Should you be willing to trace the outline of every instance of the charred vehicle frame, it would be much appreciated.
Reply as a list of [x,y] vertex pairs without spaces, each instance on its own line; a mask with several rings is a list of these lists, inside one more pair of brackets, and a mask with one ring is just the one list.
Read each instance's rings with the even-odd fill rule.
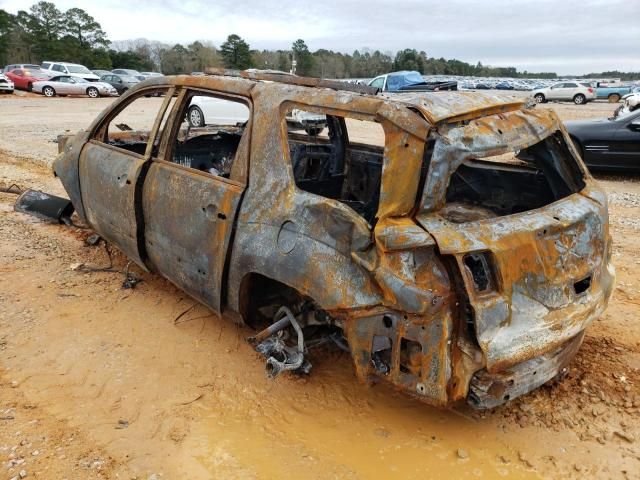
[[[274,77],[253,72],[240,77],[227,75],[162,77],[141,82],[101,114],[88,129],[62,141],[54,167],[80,217],[144,269],[157,272],[215,311],[223,312],[259,331],[252,339],[273,376],[285,370],[309,372],[306,350],[317,337],[328,338],[351,353],[359,379],[386,381],[406,393],[436,406],[448,406],[465,400],[476,408],[490,408],[531,390],[562,373],[581,344],[586,326],[605,309],[614,284],[606,196],[595,184],[554,112],[527,106],[521,99],[470,92],[401,94],[387,100],[362,87],[310,79]],[[250,112],[246,123],[185,133],[181,127],[192,96],[206,94],[244,104]],[[106,134],[108,123],[134,100],[161,91],[162,105],[150,132],[122,131],[117,138]],[[327,116],[327,137],[297,135],[287,130],[286,115],[294,108]],[[357,120],[378,124],[384,131],[384,147],[350,142],[348,123]],[[215,168],[193,168],[203,144]]]

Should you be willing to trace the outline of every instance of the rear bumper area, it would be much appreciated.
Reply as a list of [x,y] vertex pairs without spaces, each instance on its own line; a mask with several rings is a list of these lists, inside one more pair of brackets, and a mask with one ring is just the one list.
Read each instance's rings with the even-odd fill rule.
[[467,398],[467,403],[477,409],[488,409],[493,408],[535,389],[559,375],[565,373],[568,365],[576,354],[584,338],[584,331],[583,331],[557,349],[516,365],[504,371],[496,373],[490,373],[485,369],[478,372],[473,376],[469,386],[469,392]]

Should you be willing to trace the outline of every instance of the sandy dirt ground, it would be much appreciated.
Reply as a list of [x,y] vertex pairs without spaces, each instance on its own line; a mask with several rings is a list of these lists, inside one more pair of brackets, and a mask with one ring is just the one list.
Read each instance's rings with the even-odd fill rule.
[[[640,185],[637,178],[600,177],[609,195],[617,284],[609,309],[587,331],[586,339],[563,383],[545,386],[496,410],[480,413],[469,410],[443,411],[426,406],[379,385],[371,387],[357,383],[349,355],[331,350],[315,352],[312,376],[301,378],[285,374],[272,382],[264,375],[264,362],[244,340],[251,332],[213,314],[161,278],[132,269],[143,281],[133,290],[122,289],[126,259],[114,248],[84,243],[91,231],[47,224],[12,211],[13,195],[0,193],[0,478],[74,479],[266,479],[291,477],[364,479],[483,478],[640,478],[640,328],[637,321],[640,298]],[[112,99],[20,97],[0,97],[0,186],[18,185],[63,194],[61,185],[49,172],[56,150],[55,135],[84,128]],[[564,119],[608,116],[615,107],[602,102],[581,106],[550,104]],[[116,272],[75,269],[80,264],[98,268],[112,266]]]

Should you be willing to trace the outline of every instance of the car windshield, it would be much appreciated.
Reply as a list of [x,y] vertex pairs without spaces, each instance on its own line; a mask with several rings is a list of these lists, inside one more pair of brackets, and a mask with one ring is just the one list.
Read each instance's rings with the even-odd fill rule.
[[138,83],[139,81],[138,79],[132,76],[127,75],[123,75],[120,77],[124,82],[133,83]]
[[90,70],[83,66],[77,65],[78,66],[71,65],[67,65],[67,69],[69,73],[86,74],[91,74]]
[[409,83],[424,83],[424,80],[422,76],[419,72],[414,71],[410,72],[409,72],[404,76],[405,80]]

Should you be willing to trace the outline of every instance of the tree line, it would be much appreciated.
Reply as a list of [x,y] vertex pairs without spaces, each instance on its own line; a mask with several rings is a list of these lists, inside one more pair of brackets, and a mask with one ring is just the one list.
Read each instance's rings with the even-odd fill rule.
[[[141,71],[159,71],[167,75],[203,71],[208,67],[222,67],[236,69],[256,68],[290,71],[294,61],[296,74],[324,78],[370,78],[390,71],[415,70],[423,74],[525,78],[558,78],[556,72],[521,72],[513,67],[495,67],[484,65],[480,62],[474,65],[460,60],[429,57],[424,50],[406,49],[394,53],[368,49],[356,50],[351,54],[322,49],[311,52],[302,38],[293,42],[290,50],[255,50],[237,34],[231,34],[218,48],[209,41],[195,41],[186,45],[178,44],[174,45],[143,39],[110,42],[98,21],[81,8],[73,8],[61,12],[52,2],[40,1],[30,7],[29,11],[20,10],[15,16],[0,8],[0,65],[11,63],[40,63],[46,60],[57,60],[83,64],[92,69],[132,68]],[[628,80],[639,77],[636,72],[617,72],[590,73],[583,78],[612,77]]]

